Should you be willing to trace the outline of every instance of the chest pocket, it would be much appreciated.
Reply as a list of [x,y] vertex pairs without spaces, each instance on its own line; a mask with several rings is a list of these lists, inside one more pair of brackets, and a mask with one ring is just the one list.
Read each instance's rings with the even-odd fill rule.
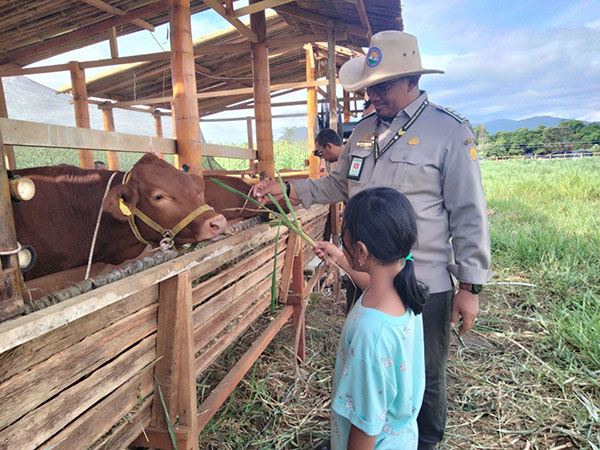
[[403,188],[413,186],[423,177],[424,173],[423,168],[424,154],[422,149],[401,147],[402,148],[395,149],[390,155],[390,160],[394,173],[394,185]]

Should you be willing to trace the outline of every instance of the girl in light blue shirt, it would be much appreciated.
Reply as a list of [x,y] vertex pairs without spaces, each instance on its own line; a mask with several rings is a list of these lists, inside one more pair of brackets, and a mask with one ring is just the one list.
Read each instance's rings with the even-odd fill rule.
[[326,254],[345,270],[358,287],[365,291],[348,315],[339,340],[332,397],[331,450],[417,449],[418,441],[417,418],[422,401],[425,384],[425,373],[422,318],[421,314],[428,290],[415,279],[411,250],[417,239],[416,219],[410,203],[404,195],[391,188],[366,189],[351,198],[345,210],[342,231],[343,251],[329,242],[319,242],[314,253],[323,258]]

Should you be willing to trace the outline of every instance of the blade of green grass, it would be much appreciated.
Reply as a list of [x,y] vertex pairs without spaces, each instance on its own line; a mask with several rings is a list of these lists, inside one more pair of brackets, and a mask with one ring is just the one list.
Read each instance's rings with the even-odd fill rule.
[[275,310],[275,307],[277,295],[276,291],[277,275],[277,265],[278,245],[280,233],[280,228],[281,224],[279,224],[275,240],[274,261],[273,271],[272,275],[271,292],[271,313],[273,314]]
[[159,395],[163,409],[165,414],[168,430],[174,450],[178,450],[178,445],[174,430],[169,416],[160,385],[157,380],[155,376],[154,377],[158,390]]

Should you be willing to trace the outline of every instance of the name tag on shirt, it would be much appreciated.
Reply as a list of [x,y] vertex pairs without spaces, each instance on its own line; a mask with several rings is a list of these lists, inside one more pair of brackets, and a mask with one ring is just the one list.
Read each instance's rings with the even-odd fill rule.
[[351,160],[350,165],[347,176],[347,178],[355,180],[359,180],[360,178],[365,158],[357,156],[353,156]]

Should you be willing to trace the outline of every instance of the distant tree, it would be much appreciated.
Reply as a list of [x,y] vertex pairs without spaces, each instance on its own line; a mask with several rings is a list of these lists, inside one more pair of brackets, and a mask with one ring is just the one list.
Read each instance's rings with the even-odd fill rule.
[[576,142],[580,143],[578,148],[586,148],[588,149],[595,145],[600,145],[600,123],[591,123],[578,129],[576,133],[575,138]]
[[491,137],[484,124],[474,127],[475,137],[476,135],[476,141],[480,155],[485,157],[489,155],[490,147],[490,139]]
[[543,133],[544,141],[544,146],[547,152],[562,151],[566,151],[569,147],[569,143],[574,136],[573,132],[568,126],[562,127],[554,127],[546,128]]
[[287,141],[288,142],[292,142],[296,140],[296,127],[284,127],[284,131],[281,140]]

